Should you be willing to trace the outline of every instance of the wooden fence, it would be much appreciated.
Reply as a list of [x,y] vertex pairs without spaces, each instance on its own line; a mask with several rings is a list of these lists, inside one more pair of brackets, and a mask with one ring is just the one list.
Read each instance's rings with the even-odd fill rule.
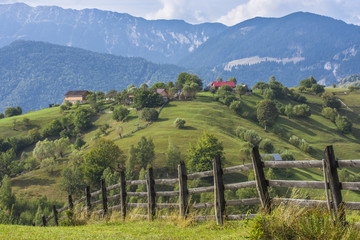
[[[178,178],[166,179],[154,179],[153,169],[149,168],[147,173],[146,180],[130,180],[126,181],[125,173],[121,170],[120,175],[120,183],[106,187],[105,180],[101,181],[101,189],[94,192],[90,192],[90,187],[86,187],[85,192],[85,196],[74,202],[70,194],[68,198],[68,205],[60,209],[53,208],[53,214],[49,217],[42,216],[42,226],[46,226],[52,218],[54,220],[52,225],[58,225],[59,220],[58,215],[62,212],[69,209],[73,210],[75,205],[86,201],[86,207],[82,209],[88,212],[88,214],[93,213],[105,215],[110,211],[117,210],[121,212],[123,218],[125,219],[129,208],[146,208],[149,214],[141,216],[153,220],[156,215],[156,209],[171,208],[178,208],[180,216],[186,218],[191,210],[195,209],[214,208],[214,215],[202,216],[197,216],[195,220],[215,220],[218,224],[222,225],[224,220],[239,220],[254,217],[254,214],[226,215],[226,206],[232,206],[251,205],[260,204],[265,211],[270,212],[272,205],[284,203],[292,203],[301,206],[320,206],[327,207],[329,211],[333,211],[336,217],[340,221],[345,222],[345,209],[360,210],[360,202],[343,202],[342,197],[341,190],[347,190],[360,191],[360,182],[339,182],[337,168],[360,168],[360,160],[336,160],[332,146],[328,146],[325,150],[323,160],[299,161],[268,161],[262,162],[257,146],[252,149],[252,164],[248,164],[225,168],[221,167],[220,157],[216,157],[213,161],[213,170],[189,174],[188,175],[183,161],[178,166]],[[264,172],[264,168],[323,168],[324,177],[324,181],[271,180],[266,180]],[[316,200],[281,198],[270,198],[268,190],[268,187],[286,187],[320,189],[324,189],[327,197],[327,201],[321,200]],[[258,192],[258,197],[252,198],[232,200],[226,200],[224,194],[224,190],[235,190],[243,188],[256,188]],[[255,181],[240,182],[228,184],[224,184],[223,179],[223,174],[237,173],[253,169],[255,174]],[[189,195],[204,193],[206,192],[214,192],[214,202],[189,204]],[[188,180],[192,180],[212,176],[214,181],[214,186],[191,188],[188,187]],[[155,198],[160,196],[173,197],[179,197],[178,203],[157,203]],[[133,185],[143,185],[144,183],[147,187],[147,192],[127,192],[125,187]],[[155,191],[155,185],[178,185],[178,191]],[[147,203],[127,203],[127,197],[147,197]],[[108,208],[108,201],[119,200],[120,204]],[[108,196],[108,192],[116,189],[120,189],[120,193],[112,196]],[[92,211],[98,204],[102,205],[101,210]],[[93,201],[92,198],[101,195],[100,200]],[[329,189],[331,194],[328,194]]]

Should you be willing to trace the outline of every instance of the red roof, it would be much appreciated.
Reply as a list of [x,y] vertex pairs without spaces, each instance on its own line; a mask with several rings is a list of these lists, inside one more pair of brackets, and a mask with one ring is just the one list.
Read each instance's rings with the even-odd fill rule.
[[213,87],[220,87],[224,85],[228,85],[233,88],[235,88],[235,83],[231,81],[224,82],[220,82],[214,81],[212,83]]

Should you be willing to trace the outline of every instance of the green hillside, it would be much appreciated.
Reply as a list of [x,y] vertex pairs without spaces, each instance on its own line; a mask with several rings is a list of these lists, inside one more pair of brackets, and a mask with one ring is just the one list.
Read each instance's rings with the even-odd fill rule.
[[[254,121],[236,115],[226,106],[215,100],[215,96],[209,93],[199,93],[196,99],[192,101],[172,101],[166,105],[161,112],[158,120],[148,127],[120,140],[116,132],[117,126],[122,126],[124,135],[147,123],[139,119],[139,114],[135,109],[131,109],[128,121],[123,123],[114,121],[111,113],[100,113],[94,119],[94,126],[83,135],[87,147],[92,145],[99,132],[101,126],[109,124],[110,128],[107,135],[100,134],[100,136],[114,141],[126,155],[131,145],[136,145],[142,136],[151,137],[155,146],[156,159],[153,165],[158,174],[162,175],[161,170],[166,167],[165,154],[167,150],[169,141],[178,146],[181,151],[182,158],[185,159],[189,148],[189,144],[194,143],[205,131],[214,134],[223,145],[226,160],[225,166],[241,165],[244,158],[247,163],[251,161],[240,150],[249,146],[246,142],[236,137],[235,130],[239,126],[249,129],[254,129],[261,137],[270,139],[276,148],[275,153],[290,149],[296,160],[313,159],[322,159],[324,149],[328,145],[333,145],[337,159],[358,159],[360,138],[359,125],[359,108],[356,103],[360,100],[360,94],[356,92],[345,95],[341,89],[327,89],[327,91],[333,91],[350,109],[342,107],[338,113],[348,116],[353,124],[353,130],[351,134],[343,135],[336,129],[336,125],[321,115],[321,106],[322,102],[319,96],[308,94],[304,94],[308,99],[312,114],[309,119],[289,118],[280,115],[274,127],[268,131],[264,131],[264,128]],[[33,171],[17,177],[12,180],[13,191],[18,196],[29,198],[34,197],[38,198],[46,194],[48,198],[65,201],[67,194],[59,189],[61,171],[67,162],[67,156],[57,160],[57,164],[51,173],[43,169]],[[51,108],[0,120],[1,137],[20,136],[28,131],[24,129],[12,130],[13,119],[20,120],[25,117],[29,118],[33,124],[41,128],[48,121],[58,118],[63,115],[58,108]],[[291,177],[292,179],[322,180],[322,171],[315,169],[310,170],[294,170]],[[288,140],[292,134],[306,140],[314,150],[309,154],[303,152],[298,148],[290,144]],[[263,96],[256,92],[252,95],[243,96],[242,101],[246,104],[249,111],[256,111],[255,106],[258,101],[262,100]],[[184,129],[178,129],[174,127],[173,122],[178,117],[184,118],[186,122]],[[353,191],[345,194],[350,199],[354,200],[359,198]],[[312,195],[323,197],[321,192],[313,191]],[[25,149],[30,157],[32,147]]]

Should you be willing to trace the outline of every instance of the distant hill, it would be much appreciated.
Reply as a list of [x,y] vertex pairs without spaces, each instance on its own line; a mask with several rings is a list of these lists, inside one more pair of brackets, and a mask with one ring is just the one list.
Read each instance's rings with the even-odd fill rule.
[[128,58],[106,54],[96,53],[76,48],[60,46],[42,42],[22,41],[17,41],[6,47],[0,48],[0,113],[7,107],[20,105],[24,112],[47,107],[49,103],[61,103],[66,92],[70,90],[75,90],[108,91],[112,89],[121,90],[133,82],[137,86],[143,83],[151,83],[159,81],[166,81],[175,80],[180,72],[185,71],[181,68],[173,65],[165,65],[155,64],[141,58]]
[[352,75],[345,78],[340,81],[337,85],[337,87],[344,88],[351,86],[356,86],[360,87],[360,74],[355,74],[357,75]]
[[181,60],[182,65],[196,69],[201,69],[201,75],[211,78],[218,76],[228,77],[235,76],[241,81],[250,84],[259,81],[267,81],[270,75],[275,75],[279,81],[288,86],[297,85],[300,80],[312,75],[323,84],[329,85],[351,74],[360,73],[360,26],[351,25],[331,18],[308,13],[299,12],[280,18],[254,18],[238,24],[226,30],[217,36],[210,39],[188,56]]
[[145,58],[151,61],[159,63],[174,63],[195,49],[210,38],[218,34],[228,27],[219,23],[209,23],[194,25],[185,22],[181,20],[148,20],[123,13],[119,13],[94,9],[75,10],[71,9],[65,9],[54,6],[31,7],[22,3],[6,4],[0,5],[0,47],[5,46],[16,40],[30,40],[41,41],[68,46],[78,47],[96,52],[107,53],[130,57],[136,56]]

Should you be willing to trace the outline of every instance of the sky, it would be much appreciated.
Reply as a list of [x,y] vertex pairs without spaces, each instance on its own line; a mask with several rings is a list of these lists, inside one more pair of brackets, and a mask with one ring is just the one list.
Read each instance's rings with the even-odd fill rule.
[[[181,19],[193,24],[208,22],[219,22],[231,26],[248,19],[259,16],[264,17],[281,17],[299,11],[310,12],[331,17],[337,19],[353,24],[360,25],[360,0],[23,0],[23,2],[31,6],[59,6],[63,8],[81,9],[90,8],[94,8],[113,11],[123,13],[127,13],[131,15],[148,19]],[[0,0],[0,4],[20,2],[18,0]]]

